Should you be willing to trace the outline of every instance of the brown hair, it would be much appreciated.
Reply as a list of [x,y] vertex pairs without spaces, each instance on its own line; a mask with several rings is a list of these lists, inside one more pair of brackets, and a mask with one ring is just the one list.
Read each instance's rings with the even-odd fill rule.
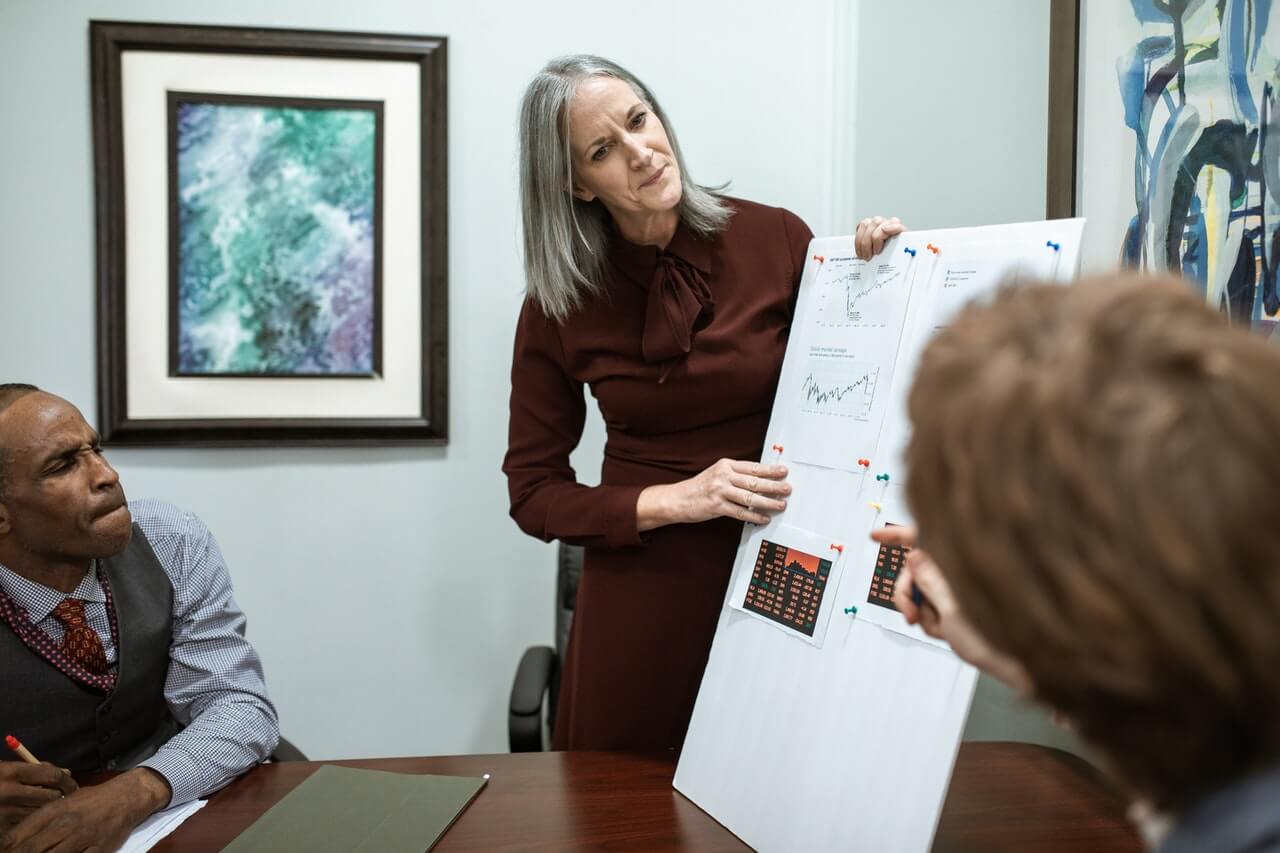
[[920,541],[944,570],[964,611],[993,646],[1023,663],[1039,699],[1064,713],[1106,757],[1123,783],[1163,808],[1174,809],[1280,758],[1280,362],[1280,350],[1245,330],[1228,328],[1182,281],[1117,274],[1067,287],[1046,285],[1002,292],[989,306],[967,308],[924,352],[909,402],[913,433],[908,452],[908,497],[920,528]]

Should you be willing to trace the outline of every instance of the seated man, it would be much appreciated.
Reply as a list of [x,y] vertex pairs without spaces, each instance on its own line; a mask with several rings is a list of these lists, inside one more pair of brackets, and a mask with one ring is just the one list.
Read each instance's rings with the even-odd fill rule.
[[[1181,282],[1119,275],[1070,287],[1048,286],[1005,292],[989,306],[968,308],[927,347],[911,393],[907,493],[924,550],[910,552],[894,600],[907,619],[948,640],[960,655],[1000,676],[1055,710],[1097,749],[1138,806],[1164,815],[1142,827],[1163,853],[1280,851],[1280,348],[1247,331],[1230,328]],[[874,534],[879,541],[915,539],[889,530]],[[912,601],[913,582],[924,598]]]
[[[245,618],[233,599],[229,574],[213,537],[196,517],[161,502],[126,502],[116,471],[104,459],[97,435],[71,403],[27,385],[0,385],[0,735],[13,734],[45,765],[27,764],[0,746],[0,810],[0,850],[30,844],[32,849],[116,849],[138,823],[159,808],[180,804],[213,791],[268,756],[278,742],[277,715],[266,694],[259,657],[244,637]],[[100,785],[79,789],[69,775],[104,770],[126,770]]]

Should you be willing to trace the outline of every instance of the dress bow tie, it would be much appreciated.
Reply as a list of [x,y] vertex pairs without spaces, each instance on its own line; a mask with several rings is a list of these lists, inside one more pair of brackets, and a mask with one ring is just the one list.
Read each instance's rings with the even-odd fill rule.
[[680,257],[664,252],[659,255],[648,294],[646,317],[641,350],[649,363],[668,363],[662,375],[663,380],[676,361],[690,352],[694,334],[711,322],[714,306],[712,295],[701,272]]

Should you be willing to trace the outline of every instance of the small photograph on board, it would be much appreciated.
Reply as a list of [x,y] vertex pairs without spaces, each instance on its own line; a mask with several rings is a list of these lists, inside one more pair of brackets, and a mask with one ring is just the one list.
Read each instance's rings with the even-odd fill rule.
[[[851,603],[857,606],[857,618],[906,637],[949,651],[950,647],[946,642],[930,636],[917,625],[909,624],[893,602],[894,593],[912,548],[878,543],[868,538],[851,570],[855,572],[852,582],[854,602],[835,601],[837,609]],[[900,485],[893,484],[885,487],[876,511],[876,521],[867,529],[901,528],[912,524],[911,516],[905,508]]]
[[765,539],[761,541],[742,608],[781,624],[808,637],[813,637],[825,590],[830,578],[832,561],[810,553]]
[[843,547],[829,537],[786,524],[778,523],[755,529],[741,544],[735,566],[728,606],[765,623],[794,638],[816,647],[823,645],[829,620],[846,562],[842,557]]
[[[912,548],[880,543],[868,591],[867,602],[892,610],[898,611],[892,601],[898,576],[904,566],[906,557]],[[900,527],[901,525],[889,523],[884,527]]]

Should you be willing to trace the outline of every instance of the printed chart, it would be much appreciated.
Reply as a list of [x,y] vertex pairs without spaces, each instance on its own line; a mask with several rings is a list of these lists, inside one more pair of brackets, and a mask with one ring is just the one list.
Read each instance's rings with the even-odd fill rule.
[[[898,576],[904,566],[906,555],[911,549],[907,547],[884,544],[880,544],[868,592],[867,602],[896,611],[897,609],[892,600]],[[886,526],[893,527],[899,525],[887,524]]]
[[880,367],[868,363],[851,361],[834,366],[813,365],[802,383],[800,407],[801,411],[810,414],[850,417],[863,421],[868,420],[874,402]]
[[809,637],[813,636],[832,565],[831,561],[806,552],[764,539],[760,545],[742,608],[783,625]]
[[815,316],[815,324],[821,328],[885,328],[896,321],[894,287],[903,287],[903,266],[881,260],[869,262],[859,260],[855,257],[838,257],[825,260],[818,285],[819,299]]
[[795,458],[800,461],[835,469],[854,471],[858,457],[870,455],[876,443],[885,404],[878,400],[878,392],[891,373],[893,366],[879,363],[842,347],[811,348],[810,356],[799,371],[791,374],[790,406],[794,407],[792,441],[797,449]]

